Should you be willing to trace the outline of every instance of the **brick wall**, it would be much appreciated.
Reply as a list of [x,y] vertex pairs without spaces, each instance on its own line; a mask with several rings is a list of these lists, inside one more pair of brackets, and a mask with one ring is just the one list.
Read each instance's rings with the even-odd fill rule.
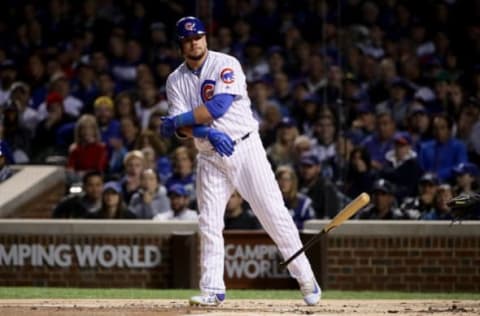
[[[78,266],[78,259],[72,251],[72,264],[68,268],[64,268],[56,266],[52,267],[47,265],[37,266],[28,263],[21,267],[0,265],[0,282],[2,286],[36,286],[59,287],[89,287],[94,288],[98,287],[115,288],[123,287],[154,288],[169,288],[172,284],[172,278],[170,248],[170,237],[166,236],[106,236],[98,235],[84,236],[80,235],[64,236],[47,235],[41,236],[23,236],[9,235],[0,237],[0,244],[6,246],[16,244],[38,244],[43,246],[64,244],[71,245],[139,245],[141,250],[145,245],[157,245],[161,252],[161,264],[153,268],[137,268],[117,267],[107,268],[99,266],[87,268]],[[141,255],[138,260],[144,260]]]
[[65,195],[65,184],[63,180],[49,187],[46,187],[44,191],[40,194],[24,204],[18,207],[19,208],[7,217],[11,218],[51,218],[51,215],[54,208]]

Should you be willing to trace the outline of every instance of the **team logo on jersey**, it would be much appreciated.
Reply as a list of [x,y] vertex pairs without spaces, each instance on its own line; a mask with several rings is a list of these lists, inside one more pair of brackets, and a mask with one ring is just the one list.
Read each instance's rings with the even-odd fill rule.
[[204,103],[209,100],[212,99],[214,93],[215,85],[215,81],[211,80],[206,80],[202,83],[201,88],[201,98]]
[[185,23],[184,27],[186,31],[194,31],[195,27],[195,23],[193,22],[189,22]]
[[220,77],[223,82],[227,84],[230,84],[234,82],[234,73],[233,69],[229,68],[224,68],[221,72]]

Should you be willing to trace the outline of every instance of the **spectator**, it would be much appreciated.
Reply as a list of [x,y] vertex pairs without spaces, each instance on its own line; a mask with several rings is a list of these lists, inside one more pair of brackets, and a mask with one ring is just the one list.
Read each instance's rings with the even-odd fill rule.
[[145,160],[142,152],[138,150],[134,150],[127,153],[124,158],[123,163],[125,172],[123,178],[119,181],[122,189],[122,198],[124,202],[128,205],[132,196],[140,187],[141,180],[141,175],[145,168]]
[[154,220],[158,220],[162,221],[169,220],[185,220],[198,221],[198,214],[195,210],[188,208],[189,202],[189,194],[181,184],[175,184],[168,188],[168,195],[170,202],[171,207],[168,211],[155,215]]
[[312,200],[312,204],[315,214],[315,218],[323,219],[326,218],[332,218],[336,215],[340,208],[340,204],[337,190],[333,184],[328,180],[321,176],[322,165],[317,156],[311,152],[307,152],[300,158],[299,175],[300,179],[299,184],[299,191],[307,196]]
[[276,139],[274,143],[266,149],[267,154],[274,168],[277,166],[287,164],[292,164],[294,159],[293,156],[294,151],[293,148],[294,142],[298,134],[298,130],[296,126],[296,122],[292,119],[288,117],[284,117],[279,123],[277,127]]
[[456,196],[463,193],[472,193],[478,189],[478,184],[477,180],[479,175],[479,170],[476,164],[466,162],[468,163],[462,163],[454,167],[453,171],[455,178],[455,185],[454,190]]
[[18,76],[17,67],[14,61],[10,59],[3,59],[0,64],[0,105],[4,104],[9,98],[12,90],[11,88],[13,84],[17,79]]
[[293,169],[288,166],[281,166],[276,169],[275,175],[286,206],[290,213],[295,223],[299,229],[303,228],[304,221],[315,218],[315,212],[313,208],[312,201],[310,198],[302,193],[298,192],[298,179]]
[[27,128],[22,125],[19,111],[15,103],[9,101],[5,107],[3,113],[4,117],[3,122],[3,138],[11,149],[15,163],[27,163],[30,161],[32,133]]
[[316,142],[313,149],[322,163],[336,156],[336,149],[335,142],[337,135],[336,124],[335,120],[333,116],[325,115],[321,115],[315,122],[313,126],[313,137]]
[[194,167],[195,160],[191,152],[187,147],[183,146],[178,146],[174,151],[172,157],[173,169],[173,173],[166,183],[166,187],[170,187],[174,184],[182,184],[189,194],[190,200],[190,204],[191,208],[195,208],[194,206],[196,202],[195,198],[195,179],[196,179]]
[[129,151],[135,149],[135,144],[141,129],[138,122],[135,117],[123,117],[120,121],[120,125],[122,141],[122,145]]
[[429,212],[422,214],[421,219],[426,220],[453,220],[454,218],[450,208],[446,203],[453,198],[453,190],[449,184],[441,184],[438,188],[435,194],[434,203],[434,208],[429,211]]
[[1,149],[0,150],[0,183],[6,180],[13,175],[13,171],[12,170],[7,163],[6,158]]
[[[84,104],[81,100],[73,96],[70,92],[70,84],[68,79],[64,73],[57,73],[52,76],[50,83],[50,92],[56,92],[60,94],[63,99],[63,103],[65,112],[72,116],[76,118],[80,117],[83,110]],[[46,103],[44,102],[39,106],[38,111],[39,119],[44,119],[47,115]]]
[[101,139],[103,143],[107,145],[110,153],[113,148],[111,143],[112,139],[117,139],[121,137],[120,132],[120,125],[119,121],[115,119],[114,114],[114,105],[113,100],[109,97],[105,96],[101,96],[96,98],[93,104],[94,106],[94,113],[97,120],[101,135]]
[[356,216],[357,219],[378,219],[384,220],[399,219],[403,219],[406,217],[404,215],[396,205],[396,201],[394,193],[393,185],[385,179],[379,179],[374,183],[372,192],[372,203],[368,206],[360,211]]
[[131,218],[134,216],[128,211],[127,207],[123,201],[121,195],[121,188],[119,184],[115,181],[111,181],[104,184],[103,189],[101,206],[99,210],[93,213],[88,214],[88,218],[99,219],[114,219],[127,218]]
[[82,193],[69,195],[62,200],[55,208],[52,215],[53,218],[85,218],[89,217],[100,209],[102,201],[103,179],[101,174],[96,171],[91,171],[84,174],[83,178]]
[[14,103],[18,110],[20,118],[20,123],[23,127],[27,129],[33,134],[37,125],[39,122],[37,111],[31,108],[30,99],[30,87],[26,83],[22,82],[16,82],[11,85],[10,94],[10,99],[12,103]]
[[350,155],[349,163],[347,169],[347,173],[345,183],[345,192],[350,198],[354,198],[363,192],[369,192],[371,191],[376,174],[371,166],[371,162],[370,155],[366,149],[362,147],[354,147]]
[[158,175],[153,169],[145,169],[141,174],[140,180],[141,182],[139,190],[133,194],[128,206],[129,211],[138,219],[151,219],[160,214],[168,211],[170,207],[169,201],[165,187],[159,183]]
[[74,142],[70,147],[68,156],[67,169],[73,178],[82,177],[85,172],[93,170],[103,173],[106,169],[108,161],[108,155],[106,147],[101,141],[100,131],[98,125],[94,116],[88,114],[84,114],[79,119],[75,127],[75,138]]
[[415,219],[419,219],[434,208],[434,200],[435,196],[439,183],[438,177],[432,173],[425,173],[420,177],[418,184],[418,195],[413,197],[409,197],[405,198],[400,207],[403,213],[407,215],[410,218]]
[[137,116],[134,104],[134,100],[130,94],[126,92],[121,92],[116,96],[115,101],[115,114],[116,118],[120,121],[124,118],[126,117],[132,119],[136,119]]
[[32,143],[32,160],[36,162],[43,163],[45,162],[48,156],[57,155],[61,155],[65,156],[68,154],[57,140],[57,136],[66,125],[73,122],[74,118],[64,112],[63,103],[63,98],[57,92],[51,92],[47,97],[46,101],[47,117],[39,123],[36,129],[34,139]]
[[371,159],[371,165],[374,170],[381,170],[384,166],[386,162],[386,154],[389,150],[393,149],[393,140],[396,130],[395,121],[394,121],[391,113],[387,111],[382,111],[376,113],[376,130],[374,134],[367,138],[362,142],[362,146],[366,148],[370,155]]
[[424,105],[417,101],[414,101],[410,106],[408,113],[407,124],[407,129],[412,138],[412,142],[417,151],[420,147],[420,143],[427,141],[432,139],[430,125],[431,119]]
[[236,229],[260,229],[261,227],[257,219],[251,210],[247,209],[244,201],[239,192],[235,190],[228,201],[224,218],[225,224],[225,230]]
[[422,143],[419,152],[419,162],[423,171],[437,173],[441,181],[447,181],[451,179],[453,167],[461,163],[467,162],[467,157],[466,146],[460,141],[452,137],[453,120],[445,114],[436,114],[433,119],[433,130],[434,138],[433,140]]
[[412,148],[412,140],[408,133],[397,133],[394,138],[394,148],[386,153],[386,158],[387,162],[385,167],[380,171],[379,175],[394,184],[396,188],[396,197],[400,200],[406,197],[415,195],[417,181],[420,177],[422,173],[417,160],[417,153]]

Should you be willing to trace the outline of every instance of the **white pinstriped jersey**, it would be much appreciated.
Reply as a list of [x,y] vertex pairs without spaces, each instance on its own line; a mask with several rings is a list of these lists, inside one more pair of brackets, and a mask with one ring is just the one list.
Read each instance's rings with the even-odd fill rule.
[[[284,204],[283,199],[258,132],[258,123],[253,117],[247,92],[245,76],[239,62],[233,57],[217,52],[210,51],[198,75],[194,73],[183,63],[168,77],[166,86],[169,105],[169,115],[176,115],[189,111],[202,104],[216,94],[225,93],[235,95],[233,103],[226,113],[212,122],[211,127],[226,133],[235,141],[250,132],[249,137],[237,143],[233,154],[228,157],[223,157],[214,152],[209,140],[195,138],[195,143],[198,149],[196,188],[199,213],[199,224],[201,240],[201,269],[200,290],[205,293],[225,293],[225,286],[223,278],[224,268],[224,242],[223,238],[224,216],[227,201],[236,189],[248,203],[264,228],[277,245],[284,258],[287,258],[302,246],[297,228]],[[313,272],[305,255],[302,254],[288,266],[290,273],[301,284],[312,280]]]
[[[254,118],[250,106],[251,103],[247,93],[245,76],[240,64],[237,59],[229,55],[212,51],[208,51],[208,55],[198,75],[193,72],[184,62],[174,71],[169,76],[167,80],[166,87],[167,98],[169,103],[169,116],[176,115],[189,111],[211,99],[214,95],[223,93],[235,95],[233,103],[227,112],[219,118],[213,121],[210,126],[227,134],[234,140],[238,139],[247,133],[258,130],[258,123]],[[211,151],[212,147],[210,143],[207,139],[194,138],[198,151]]]

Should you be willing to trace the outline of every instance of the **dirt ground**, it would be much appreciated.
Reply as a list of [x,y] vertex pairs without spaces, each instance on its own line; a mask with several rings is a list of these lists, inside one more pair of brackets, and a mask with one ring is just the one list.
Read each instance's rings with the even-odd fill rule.
[[38,316],[74,316],[96,315],[101,316],[119,315],[152,316],[191,315],[232,315],[236,316],[243,315],[354,315],[362,316],[393,315],[421,316],[426,315],[454,316],[480,315],[480,301],[456,300],[351,300],[323,300],[319,305],[312,307],[305,306],[301,300],[290,301],[286,300],[230,300],[218,307],[208,308],[190,307],[186,301],[182,300],[65,300],[54,299],[50,300],[41,299],[37,300],[0,300],[0,316],[17,316],[21,315]]

